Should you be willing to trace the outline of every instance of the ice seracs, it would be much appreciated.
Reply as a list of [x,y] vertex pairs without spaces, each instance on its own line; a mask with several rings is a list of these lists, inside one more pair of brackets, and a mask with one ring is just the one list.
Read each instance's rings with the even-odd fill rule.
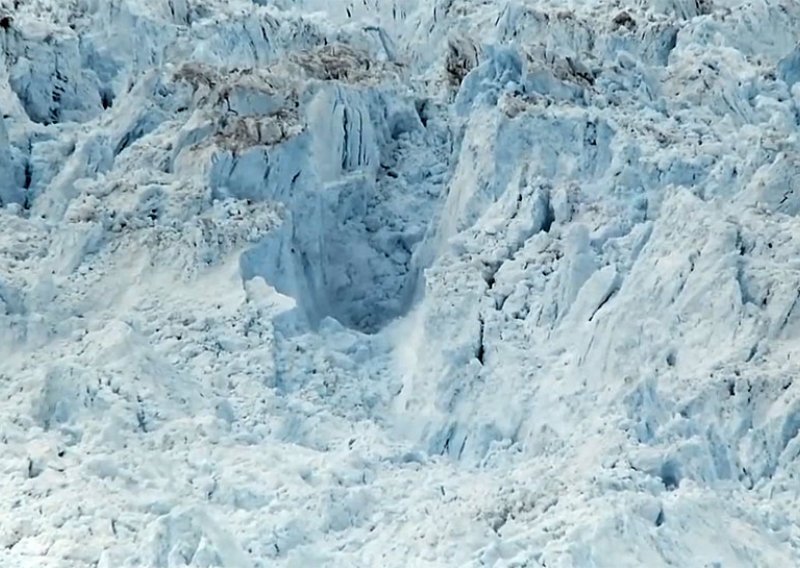
[[610,4],[553,2],[237,0],[70,1],[0,2],[0,399],[0,502],[0,563],[4,566],[622,566],[795,566],[798,562],[796,487],[800,397],[795,386],[798,320],[797,212],[798,8],[792,3],[731,0]]

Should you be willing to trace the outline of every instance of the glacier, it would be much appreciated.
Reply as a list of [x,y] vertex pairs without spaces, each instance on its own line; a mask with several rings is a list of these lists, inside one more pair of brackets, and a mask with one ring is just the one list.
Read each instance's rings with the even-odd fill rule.
[[789,0],[0,0],[0,503],[0,566],[52,568],[338,566],[607,568],[634,567],[791,567],[800,565],[800,384],[793,386],[800,356],[800,262],[800,5]]

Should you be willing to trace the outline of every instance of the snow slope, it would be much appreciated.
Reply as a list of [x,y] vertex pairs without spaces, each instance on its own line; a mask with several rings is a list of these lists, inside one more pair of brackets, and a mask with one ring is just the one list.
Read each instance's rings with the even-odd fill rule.
[[0,567],[494,566],[499,567],[790,567],[800,565],[800,384],[793,386],[800,356],[800,223],[800,7],[792,0],[508,0],[0,0],[0,442]]

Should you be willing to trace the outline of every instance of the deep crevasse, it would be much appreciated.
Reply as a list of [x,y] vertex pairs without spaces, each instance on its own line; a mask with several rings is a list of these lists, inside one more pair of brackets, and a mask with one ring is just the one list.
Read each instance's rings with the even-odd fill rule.
[[795,255],[800,12],[792,2],[665,0],[651,3],[416,1],[353,2],[168,0],[36,2],[0,4],[1,108],[0,366],[2,463],[0,537],[2,566],[726,566],[795,566],[798,562],[796,486],[800,400],[794,386],[799,275]]

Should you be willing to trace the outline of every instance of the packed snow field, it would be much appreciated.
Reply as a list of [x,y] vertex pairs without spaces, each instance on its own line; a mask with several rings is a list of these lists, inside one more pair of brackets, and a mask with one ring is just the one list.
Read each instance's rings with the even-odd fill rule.
[[786,0],[0,0],[0,567],[340,567],[792,567],[800,565],[800,333],[800,4]]

